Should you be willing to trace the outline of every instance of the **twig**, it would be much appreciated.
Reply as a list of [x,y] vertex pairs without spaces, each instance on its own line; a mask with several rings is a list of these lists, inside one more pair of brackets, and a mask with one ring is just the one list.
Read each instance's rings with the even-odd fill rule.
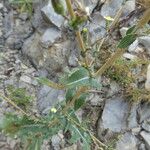
[[114,55],[111,56],[106,62],[94,75],[94,77],[95,77],[102,75],[111,65],[112,67],[112,65],[116,60],[117,59],[124,53],[125,49],[117,49],[117,50]]

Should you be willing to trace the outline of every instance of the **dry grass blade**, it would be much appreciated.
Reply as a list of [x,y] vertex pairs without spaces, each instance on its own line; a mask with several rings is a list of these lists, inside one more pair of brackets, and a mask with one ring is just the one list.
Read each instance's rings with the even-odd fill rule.
[[149,8],[146,10],[145,11],[142,17],[139,21],[136,27],[137,29],[141,28],[150,21],[150,8]]

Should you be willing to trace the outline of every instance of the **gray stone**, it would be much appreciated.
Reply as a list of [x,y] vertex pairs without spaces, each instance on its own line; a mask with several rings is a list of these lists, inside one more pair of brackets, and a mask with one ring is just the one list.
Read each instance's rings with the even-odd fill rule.
[[41,9],[47,4],[48,0],[43,0],[41,1],[37,2],[39,3],[33,3],[34,13],[31,19],[33,27],[39,32],[42,34],[43,34],[46,28],[50,26],[45,22],[45,19],[44,21],[43,17],[41,13]]
[[39,90],[37,94],[37,100],[38,98],[37,103],[39,112],[41,112],[45,114],[47,114],[50,110],[55,105],[59,102],[61,102],[64,98],[64,91],[55,89],[52,88],[44,85],[45,86],[42,86]]
[[36,33],[29,38],[25,41],[23,46],[22,51],[24,55],[27,59],[31,60],[30,61],[35,67],[41,69],[39,68],[46,69],[49,73],[49,75],[55,75],[56,77],[56,73],[62,72],[66,65],[67,66],[68,64],[68,58],[70,54],[70,52],[76,49],[75,46],[76,48],[75,42],[68,40],[66,40],[66,41],[53,44],[54,45],[47,49],[43,47],[42,48],[41,41],[40,43],[41,38],[40,34]]
[[68,62],[71,67],[75,67],[78,66],[78,62],[77,53],[75,49],[74,51],[72,51],[68,59]]
[[37,33],[34,34],[24,42],[22,49],[22,51],[23,55],[27,57],[31,62],[32,60],[32,63],[36,66],[34,67],[38,67],[40,63],[40,61],[44,60],[43,59],[43,49],[40,45],[39,43],[40,39],[40,35]]
[[106,24],[106,23],[105,19],[101,16],[99,12],[95,12],[97,13],[94,13],[92,19],[92,23],[91,21],[87,27],[88,28],[90,33],[90,37],[91,43],[93,43],[97,40],[103,37],[106,32],[105,28]]
[[145,144],[142,143],[139,145],[139,149],[137,150],[146,150]]
[[145,121],[142,123],[142,128],[148,132],[150,132],[150,119]]
[[126,121],[129,108],[128,103],[124,101],[124,99],[117,97],[112,99],[106,100],[106,101],[102,115],[98,122],[98,134],[100,138],[102,138],[104,137],[103,133],[106,131],[111,134],[113,135],[113,133],[118,133],[125,130],[127,128]]
[[120,33],[123,38],[125,36],[128,29],[127,27],[123,27],[120,29]]
[[97,94],[91,94],[89,98],[90,102],[91,105],[94,106],[100,106],[104,100],[105,99],[101,98],[101,96]]
[[43,47],[47,48],[51,46],[52,46],[53,43],[60,38],[61,38],[61,31],[54,27],[50,27],[52,28],[47,29],[41,38],[41,42]]
[[8,37],[13,31],[14,24],[14,20],[13,11],[10,11],[4,18],[4,33],[5,37]]
[[46,51],[44,52],[46,52],[44,56],[45,59],[44,66],[49,72],[50,74],[54,74],[56,77],[56,73],[58,73],[62,72],[66,65],[67,67],[68,63],[68,58],[70,54],[71,51],[75,50],[75,43],[71,41],[68,40],[55,44]]
[[90,15],[91,14],[93,10],[96,6],[98,2],[98,0],[83,0],[84,5],[86,8],[87,9],[88,7],[89,10]]
[[146,120],[150,118],[150,103],[146,102],[142,104],[141,103],[139,110],[138,108],[139,119],[140,124],[141,123]]
[[147,72],[145,85],[145,89],[148,91],[150,91],[150,63],[147,68]]
[[117,143],[116,146],[116,150],[137,150],[138,149],[137,146],[137,141],[138,141],[137,139],[133,134],[129,133],[125,133]]
[[52,141],[52,145],[54,149],[55,150],[60,150],[60,145],[61,139],[58,135],[54,135],[53,137],[52,135],[51,143]]
[[112,96],[119,92],[121,88],[120,87],[114,80],[113,82],[111,82],[109,91],[108,92],[107,96]]
[[24,75],[20,77],[20,80],[28,84],[31,84],[36,86],[37,85],[38,85],[37,81],[34,79],[33,79],[30,77],[26,75]]
[[114,17],[117,12],[121,6],[123,2],[123,0],[107,0],[102,7],[101,11],[101,15],[104,17],[108,16],[113,17]]
[[123,11],[123,16],[127,16],[129,14],[133,11],[135,10],[135,0],[129,0],[127,1],[126,1]]
[[59,28],[64,24],[64,18],[60,15],[55,12],[51,3],[51,1],[49,1],[49,2],[46,6],[41,9],[42,14],[46,21],[50,22],[48,23],[53,23],[55,25]]
[[140,44],[142,44],[146,49],[148,54],[150,55],[150,36],[142,36],[144,37],[139,37],[138,39]]
[[139,127],[137,119],[137,114],[138,104],[137,103],[133,103],[131,106],[131,107],[127,121],[127,124],[129,129],[133,129],[133,130]]
[[11,49],[16,50],[20,50],[21,49],[23,44],[21,40],[14,36],[10,36],[6,41],[6,46],[7,46]]
[[0,3],[0,10],[3,9],[4,6],[3,3]]
[[145,142],[146,148],[149,150],[150,148],[150,133],[148,133],[144,131],[143,130],[140,134],[144,140]]
[[21,20],[26,21],[28,19],[29,15],[27,12],[24,12],[20,14],[19,17]]

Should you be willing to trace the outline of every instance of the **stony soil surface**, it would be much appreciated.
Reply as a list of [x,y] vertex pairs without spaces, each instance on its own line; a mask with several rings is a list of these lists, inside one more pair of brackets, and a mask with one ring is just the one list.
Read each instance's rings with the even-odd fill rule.
[[[53,9],[50,2],[46,0],[33,3],[34,14],[30,17],[28,12],[20,13],[15,6],[9,4],[8,0],[1,0],[0,3],[0,92],[4,93],[7,97],[7,88],[10,84],[17,88],[25,88],[35,101],[34,111],[42,114],[46,114],[52,106],[63,99],[64,95],[64,91],[53,89],[49,87],[39,85],[35,78],[41,76],[50,78],[54,81],[57,81],[59,76],[64,72],[66,68],[72,68],[78,65],[77,60],[79,56],[79,49],[77,45],[73,31],[69,29],[68,25],[64,18],[56,14]],[[80,118],[84,118],[86,112],[91,112],[91,123],[96,135],[104,142],[108,143],[108,142],[113,140],[116,144],[116,150],[150,150],[150,103],[145,101],[130,103],[130,100],[126,99],[122,91],[122,87],[117,82],[113,81],[106,77],[101,77],[102,89],[102,94],[94,94],[90,97],[86,108],[79,111]],[[85,0],[85,5],[89,8],[91,15],[91,21],[84,25],[89,28],[91,41],[92,44],[106,33],[105,27],[106,21],[103,17],[108,16],[114,17],[116,12],[121,6],[123,0],[108,0],[103,4],[97,0]],[[145,36],[140,36],[129,48],[123,56],[126,59],[131,60],[137,58],[143,51],[147,60],[150,58],[150,35]],[[70,147],[65,147],[65,141],[62,137],[62,132],[52,138],[52,142],[45,141],[43,145],[43,150],[48,150],[52,149],[57,150],[74,150],[78,149],[76,144]],[[0,133],[0,150],[20,150],[19,140],[9,138]],[[146,90],[150,91],[150,65],[144,75],[140,76],[135,86],[141,86],[143,90]],[[123,19],[136,9],[135,0],[128,0],[122,16]],[[12,112],[13,110],[6,102],[0,99],[0,122],[5,112]],[[128,25],[133,25],[137,19],[136,17],[130,19],[126,25],[120,29],[120,35],[123,35],[127,29]],[[138,69],[135,69],[135,74],[138,73]],[[117,38],[114,34],[113,36]]]

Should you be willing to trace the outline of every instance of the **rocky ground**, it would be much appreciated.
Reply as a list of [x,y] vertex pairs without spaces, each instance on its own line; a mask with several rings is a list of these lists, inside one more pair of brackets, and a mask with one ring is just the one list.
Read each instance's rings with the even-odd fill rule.
[[[49,78],[56,82],[65,69],[76,67],[78,65],[77,61],[79,54],[79,49],[75,40],[74,33],[69,29],[66,21],[60,16],[55,13],[50,3],[45,0],[33,3],[34,12],[31,18],[28,12],[20,13],[15,6],[9,4],[8,0],[1,0],[0,3],[0,92],[4,93],[7,97],[7,88],[10,84],[17,88],[25,88],[35,101],[34,111],[43,114],[47,113],[50,108],[56,103],[64,99],[64,91],[53,89],[49,87],[39,85],[35,78],[41,76]],[[79,111],[80,118],[84,118],[85,114],[90,111],[92,125],[95,130],[96,135],[104,142],[111,144],[116,143],[116,150],[150,150],[150,102],[138,101],[131,104],[124,96],[120,85],[106,77],[102,77],[101,80],[103,93],[99,94],[94,94],[90,97],[86,108]],[[85,4],[90,10],[92,22],[88,22],[85,26],[88,27],[91,35],[91,43],[93,43],[106,33],[105,28],[106,21],[103,17],[108,16],[114,17],[115,14],[120,7],[123,0],[112,0],[106,1],[102,6],[102,1],[97,5],[98,0],[91,1],[89,0],[85,0]],[[137,58],[142,53],[148,61],[150,54],[150,35],[139,37],[129,48],[123,57],[130,60]],[[61,133],[53,137],[51,144],[47,140],[43,145],[43,150],[49,149],[60,150],[58,149],[70,150],[77,149],[76,145],[69,147],[65,147],[64,140]],[[10,138],[0,134],[0,150],[20,150],[19,140]],[[150,90],[150,65],[144,75],[140,76],[136,86],[140,86],[145,90]],[[136,9],[135,0],[128,0],[125,7],[122,18],[124,18]],[[12,108],[4,101],[0,98],[0,121],[4,112],[11,112]],[[123,35],[127,29],[126,26],[134,24],[137,19],[136,17],[129,20],[128,24],[120,29],[120,34]]]

